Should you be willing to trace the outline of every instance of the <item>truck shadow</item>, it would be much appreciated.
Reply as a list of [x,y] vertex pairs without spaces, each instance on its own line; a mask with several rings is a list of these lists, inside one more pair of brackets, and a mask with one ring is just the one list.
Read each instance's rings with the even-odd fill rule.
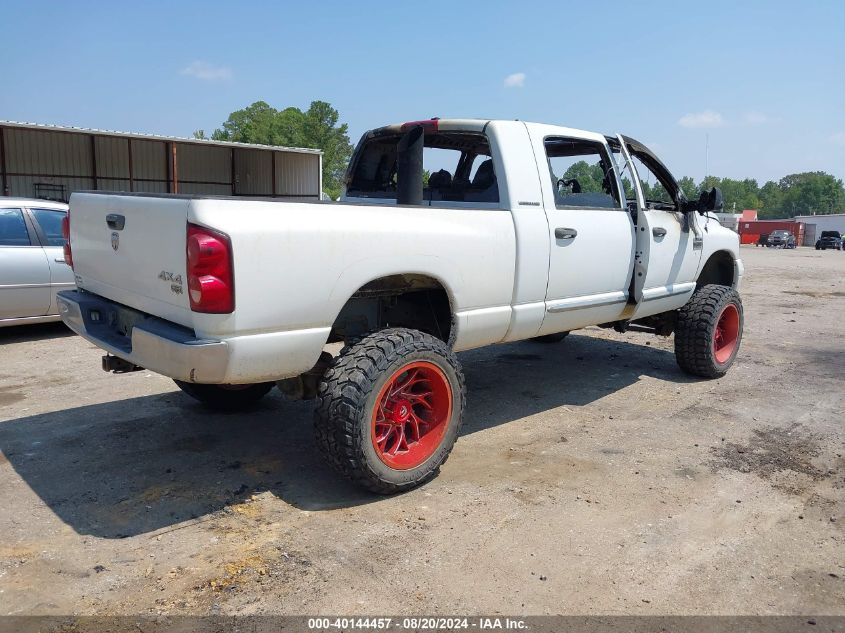
[[[274,391],[253,412],[236,414],[211,413],[179,392],[131,398],[0,422],[0,467],[5,460],[59,518],[79,533],[105,538],[120,538],[146,533],[218,511],[266,490],[295,507],[306,510],[324,510],[375,502],[382,498],[362,492],[329,470],[312,444],[312,403],[285,401]],[[468,400],[463,436],[564,405],[583,406],[637,382],[643,374],[678,383],[689,380],[677,369],[672,353],[643,345],[572,335],[562,344],[544,345],[528,342],[487,348],[461,354],[467,380]]]
[[61,322],[48,322],[36,324],[13,326],[0,328],[0,346],[8,344],[29,342],[74,336],[76,334]]

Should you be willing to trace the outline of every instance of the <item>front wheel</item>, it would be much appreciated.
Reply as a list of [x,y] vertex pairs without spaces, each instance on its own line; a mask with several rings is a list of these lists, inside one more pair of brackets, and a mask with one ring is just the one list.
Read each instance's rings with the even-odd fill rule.
[[707,378],[716,378],[724,375],[734,362],[741,343],[744,321],[743,306],[739,295],[732,287],[710,284],[699,288],[688,302],[678,312],[675,334],[675,351],[677,363],[682,370],[690,374]]
[[412,329],[392,328],[371,334],[344,348],[322,379],[318,391],[318,404],[315,414],[315,433],[318,446],[333,467],[355,483],[373,492],[390,494],[410,489],[433,478],[447,458],[458,436],[465,404],[464,378],[458,360],[446,343],[427,334]]
[[174,380],[176,384],[183,392],[212,409],[223,411],[237,411],[249,408],[266,395],[273,387],[275,383],[263,383],[239,385],[218,385],[190,383]]

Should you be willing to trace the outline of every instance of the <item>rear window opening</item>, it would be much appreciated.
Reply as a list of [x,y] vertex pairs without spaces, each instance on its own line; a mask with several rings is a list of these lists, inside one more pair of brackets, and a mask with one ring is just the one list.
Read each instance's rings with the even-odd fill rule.
[[[499,201],[499,191],[488,139],[483,134],[460,132],[425,132],[423,157],[424,181],[423,200],[429,204],[444,201],[490,203]],[[396,199],[397,146],[402,134],[389,134],[377,136],[368,140],[354,161],[348,180],[346,196],[350,197]]]

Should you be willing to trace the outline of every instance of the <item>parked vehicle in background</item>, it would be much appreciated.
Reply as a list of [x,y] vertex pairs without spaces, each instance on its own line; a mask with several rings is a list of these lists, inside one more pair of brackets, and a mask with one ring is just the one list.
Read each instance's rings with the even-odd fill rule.
[[796,248],[796,240],[794,235],[788,230],[777,230],[768,235],[767,246],[771,247],[792,249]]
[[40,322],[61,320],[55,295],[59,290],[73,288],[74,276],[72,269],[65,263],[63,249],[62,224],[67,215],[68,205],[43,200],[0,197],[0,327]]
[[768,243],[769,234],[760,234],[755,245],[757,247],[765,247],[769,244]]
[[[433,478],[459,436],[465,403],[464,379],[456,351],[524,339],[560,340],[565,332],[592,325],[675,336],[675,357],[683,372],[709,378],[725,375],[736,357],[742,337],[743,307],[737,290],[743,273],[738,234],[720,225],[712,212],[724,206],[718,189],[689,202],[671,173],[650,150],[633,139],[520,121],[432,120],[381,127],[364,134],[351,161],[340,203],[251,200],[191,195],[75,193],[71,201],[68,253],[80,290],[60,293],[63,319],[73,330],[108,352],[102,367],[120,372],[145,368],[173,378],[184,392],[211,407],[231,409],[251,405],[277,384],[286,394],[316,398],[315,432],[318,445],[335,469],[369,490],[386,494],[408,489]],[[646,199],[644,183],[661,183],[662,195]],[[346,344],[334,359],[323,347],[336,341]],[[425,187],[424,169],[432,174]]]
[[842,237],[839,231],[831,230],[826,231],[822,231],[820,238],[817,241],[815,246],[816,250],[824,250],[831,249],[842,250],[843,246],[843,242]]

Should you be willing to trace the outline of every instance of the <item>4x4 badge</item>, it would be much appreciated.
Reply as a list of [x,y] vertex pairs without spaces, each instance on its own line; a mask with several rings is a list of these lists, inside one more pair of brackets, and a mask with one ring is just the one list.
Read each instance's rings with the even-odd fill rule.
[[171,291],[180,296],[183,292],[183,282],[181,274],[176,274],[164,270],[159,273],[158,278],[167,282],[171,282]]

